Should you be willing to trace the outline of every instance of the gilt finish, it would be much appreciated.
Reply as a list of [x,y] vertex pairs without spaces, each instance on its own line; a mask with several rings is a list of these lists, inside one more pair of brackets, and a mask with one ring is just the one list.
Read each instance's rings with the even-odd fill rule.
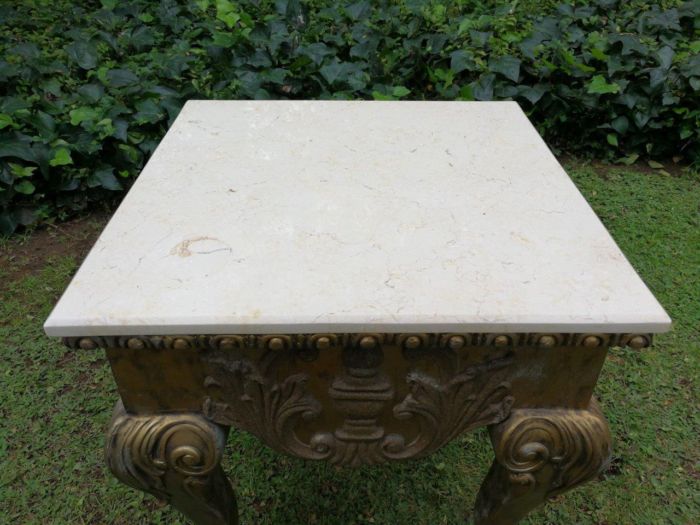
[[[198,411],[214,423],[249,431],[278,451],[308,459],[318,459],[353,466],[420,457],[434,451],[464,431],[505,421],[513,408],[553,407],[586,408],[608,345],[648,346],[651,335],[613,334],[328,334],[294,335],[267,335],[83,338],[69,340],[65,343],[82,348],[106,346],[126,408],[139,413],[166,411]],[[577,352],[562,352],[562,347],[577,347]],[[531,372],[521,371],[526,364]]]
[[478,496],[474,516],[476,525],[507,525],[516,523],[530,511],[548,498],[558,495],[596,477],[608,464],[611,453],[611,438],[608,425],[596,401],[592,400],[588,410],[551,409],[547,410],[529,409],[515,410],[505,422],[494,426],[490,429],[496,457]]
[[[474,517],[479,524],[512,524],[548,497],[567,490],[597,475],[610,454],[610,438],[606,423],[590,396],[610,345],[649,346],[650,334],[384,334],[303,334],[103,337],[66,339],[66,344],[77,349],[105,347],[128,415],[118,412],[111,426],[107,456],[112,470],[123,481],[168,500],[199,523],[230,523],[235,501],[218,465],[224,443],[224,430],[230,426],[253,433],[271,447],[286,454],[343,465],[356,466],[422,457],[441,447],[463,432],[489,425],[497,457],[480,493]],[[171,446],[177,434],[179,449]]]
[[107,434],[105,453],[108,466],[115,476],[125,484],[150,493],[160,499],[167,501],[197,524],[220,525],[234,525],[238,523],[236,500],[232,489],[221,467],[220,462],[226,439],[226,431],[195,413],[139,416],[127,414],[119,401],[115,409]]
[[[268,348],[279,350],[292,345],[296,348],[312,346],[320,350],[340,344],[347,345],[356,337],[362,337],[362,334],[307,334],[275,335],[177,335],[169,336],[153,335],[64,337],[62,341],[67,346],[74,349],[92,350],[99,348],[126,348],[134,350],[163,348],[181,350],[192,348],[205,349],[231,349],[244,345],[261,349]],[[395,338],[419,337],[422,344],[428,336],[430,346],[447,345],[451,348],[466,346],[513,346],[574,347],[615,346],[639,349],[650,346],[653,334],[609,333],[472,333],[466,334],[450,333],[448,334],[372,334],[379,336],[381,341],[391,341]]]
[[[467,429],[500,421],[507,417],[513,401],[510,384],[503,379],[514,360],[508,351],[500,352],[483,362],[465,365],[453,375],[437,369],[432,372],[410,365],[419,363],[429,357],[444,361],[443,368],[458,367],[461,361],[469,362],[450,349],[429,348],[429,335],[388,336],[379,334],[342,337],[332,334],[321,334],[299,342],[298,351],[287,353],[278,351],[293,344],[293,338],[273,337],[259,360],[229,351],[215,351],[203,358],[210,368],[203,385],[209,394],[203,404],[203,413],[213,421],[250,431],[277,450],[308,459],[324,459],[334,463],[354,466],[422,456],[436,449]],[[383,365],[386,352],[392,362],[402,361],[404,372],[399,376]],[[299,368],[280,375],[279,370],[301,363]],[[321,374],[314,374],[314,366],[323,366],[324,360],[328,363]],[[331,379],[324,381],[318,378],[338,369]],[[443,352],[439,359],[434,352]]]

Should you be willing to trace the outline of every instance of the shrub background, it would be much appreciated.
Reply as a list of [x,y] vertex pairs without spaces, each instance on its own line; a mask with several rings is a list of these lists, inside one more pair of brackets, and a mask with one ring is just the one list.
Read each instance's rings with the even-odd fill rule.
[[600,0],[558,5],[549,1],[363,1],[348,3],[319,0],[240,1],[218,0],[112,0],[73,2],[65,0],[28,0],[0,5],[0,234],[43,220],[63,217],[117,196],[137,174],[187,99],[298,98],[461,100],[517,100],[553,149],[632,163],[640,156],[700,164],[700,2],[664,0],[660,2]]

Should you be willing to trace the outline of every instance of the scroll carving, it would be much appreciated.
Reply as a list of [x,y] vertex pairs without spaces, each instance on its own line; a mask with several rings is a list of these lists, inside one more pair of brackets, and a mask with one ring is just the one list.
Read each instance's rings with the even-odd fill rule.
[[[484,363],[468,366],[458,373],[445,378],[438,378],[424,372],[414,371],[405,376],[407,394],[400,400],[396,399],[396,386],[381,368],[382,356],[380,341],[377,336],[364,336],[342,350],[343,368],[331,383],[328,393],[330,406],[324,406],[307,390],[308,376],[304,373],[288,375],[284,380],[277,380],[274,366],[275,354],[269,352],[257,363],[247,359],[228,359],[222,355],[211,359],[215,364],[204,385],[211,394],[203,403],[203,413],[214,422],[250,431],[276,450],[307,459],[324,459],[336,464],[355,466],[421,457],[441,447],[462,432],[476,427],[500,422],[508,416],[513,402],[510,384],[499,379],[506,368],[513,363],[512,357],[502,356]],[[303,441],[297,432],[304,423],[316,420],[323,410],[330,410],[341,417],[342,423],[338,427],[314,431]],[[414,420],[418,431],[416,436],[386,431],[387,416],[395,421]]]
[[105,453],[108,466],[119,480],[130,486],[150,493],[172,504],[195,522],[223,525],[234,525],[238,523],[235,496],[220,466],[220,460],[225,444],[225,432],[198,414],[183,414],[140,416],[127,415],[119,402],[108,432]]
[[508,417],[514,400],[509,382],[493,382],[493,371],[507,367],[512,359],[504,358],[485,364],[470,367],[445,383],[438,383],[430,376],[419,373],[410,374],[408,378],[410,392],[403,401],[394,407],[394,415],[399,419],[417,418],[420,422],[420,433],[412,442],[401,446],[397,446],[386,454],[392,459],[402,459],[412,457],[423,457],[443,446],[463,432],[481,426],[497,423]]
[[497,458],[508,471],[512,482],[524,485],[534,485],[537,481],[536,474],[547,464],[552,465],[556,473],[551,482],[547,496],[555,495],[560,488],[572,488],[596,476],[601,468],[605,466],[610,454],[610,437],[607,424],[597,408],[588,411],[557,411],[528,418],[508,426],[508,430],[502,435],[495,450]]
[[594,400],[588,410],[546,410],[528,409],[516,410],[508,420],[492,428],[492,436],[496,458],[477,500],[475,514],[476,524],[515,524],[532,509],[547,499],[577,486],[596,477],[607,465],[611,452],[611,438],[608,426],[597,404]]
[[219,361],[220,367],[216,377],[207,376],[204,387],[219,389],[233,402],[227,403],[213,401],[211,397],[206,398],[203,405],[203,412],[208,418],[221,424],[233,426],[250,432],[280,451],[309,459],[324,459],[330,454],[326,445],[320,442],[304,443],[298,438],[295,429],[300,420],[312,420],[321,413],[321,404],[306,390],[307,374],[295,374],[288,377],[280,383],[275,382],[271,377],[263,375],[252,362],[244,360],[231,361]]

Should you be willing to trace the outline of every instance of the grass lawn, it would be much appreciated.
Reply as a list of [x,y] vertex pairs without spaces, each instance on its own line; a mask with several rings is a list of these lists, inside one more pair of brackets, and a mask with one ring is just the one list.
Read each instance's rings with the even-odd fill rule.
[[[643,168],[612,168],[569,162],[569,172],[639,273],[674,319],[674,332],[657,337],[654,347],[641,352],[616,349],[611,352],[597,391],[614,433],[615,460],[601,482],[585,485],[533,514],[527,524],[700,524],[700,190],[700,180],[694,175],[663,176]],[[101,215],[1,243],[0,252],[0,523],[119,523],[184,523],[180,516],[160,502],[118,483],[103,467],[102,438],[117,393],[102,352],[73,351],[44,336],[41,325],[104,222]],[[232,432],[224,465],[236,488],[243,524],[461,524],[471,505],[492,457],[485,430],[461,437],[426,460],[375,468],[349,470],[279,456],[243,433]]]

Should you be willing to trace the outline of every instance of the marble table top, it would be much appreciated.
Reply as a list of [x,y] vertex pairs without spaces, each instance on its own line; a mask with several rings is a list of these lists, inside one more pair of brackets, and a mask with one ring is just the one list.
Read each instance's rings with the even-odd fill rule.
[[670,328],[670,320],[515,102],[192,101],[187,103],[96,243],[44,326],[51,336],[346,332],[498,331],[503,332],[661,332]]

